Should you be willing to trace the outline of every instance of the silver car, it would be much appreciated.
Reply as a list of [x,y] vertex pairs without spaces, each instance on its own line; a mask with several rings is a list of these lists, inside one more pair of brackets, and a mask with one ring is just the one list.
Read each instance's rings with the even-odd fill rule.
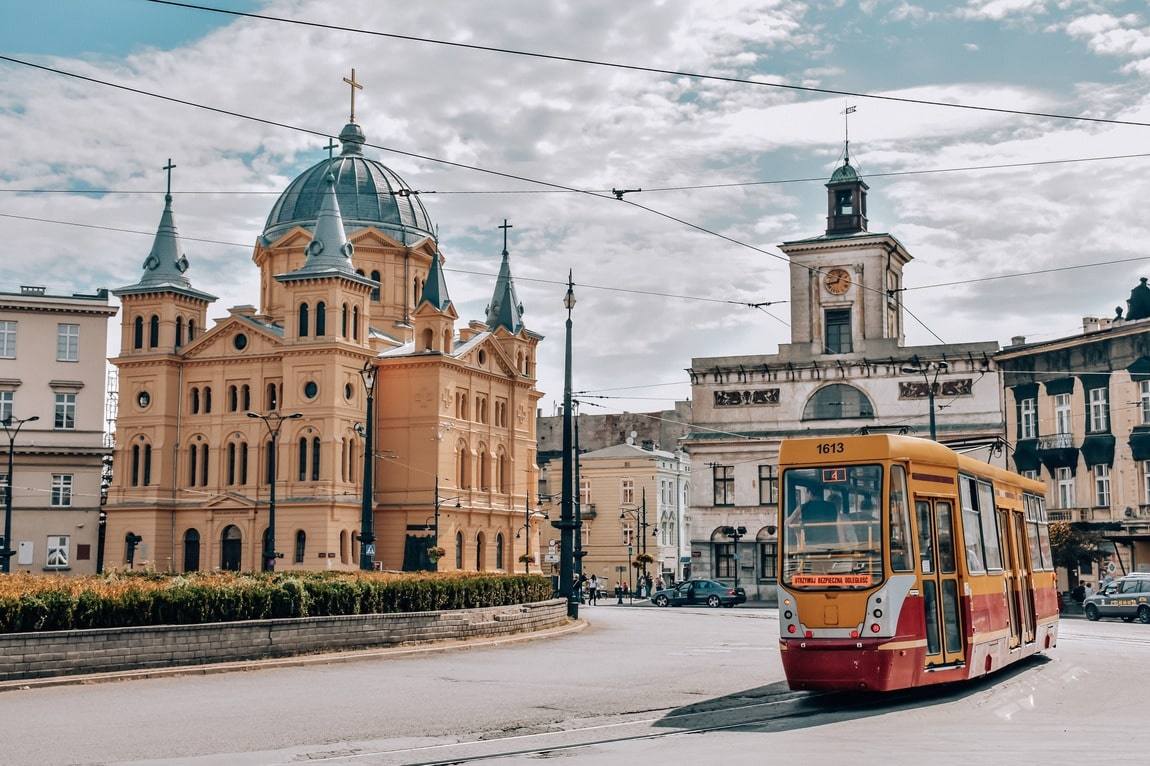
[[1142,623],[1150,625],[1150,573],[1139,573],[1125,576],[1104,587],[1101,591],[1086,598],[1083,603],[1085,615],[1089,620],[1097,620],[1103,617],[1118,617],[1129,623],[1135,619]]

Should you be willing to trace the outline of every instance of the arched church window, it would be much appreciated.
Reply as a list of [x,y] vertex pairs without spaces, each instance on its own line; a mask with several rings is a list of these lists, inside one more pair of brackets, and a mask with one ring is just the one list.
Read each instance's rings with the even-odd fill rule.
[[484,532],[478,532],[476,539],[476,571],[485,571],[485,552],[486,542]]
[[242,411],[250,411],[251,407],[251,396],[250,385],[244,384],[241,388],[241,393]]
[[237,453],[236,442],[230,442],[227,446],[227,462],[226,469],[227,485],[231,486],[236,483]]
[[275,411],[278,406],[277,388],[275,383],[268,383],[266,390],[266,405],[268,410]]
[[315,319],[315,337],[323,337],[326,333],[326,303],[321,301],[316,304]]
[[814,420],[856,418],[875,418],[873,404],[862,390],[846,384],[836,383],[824,387],[816,391],[809,399],[804,409],[803,420]]
[[133,444],[131,451],[131,487],[139,486],[139,476],[141,464],[141,448],[139,444]]
[[143,464],[141,482],[142,486],[149,486],[151,482],[152,458],[152,447],[149,443],[145,443],[143,449]]
[[228,411],[233,412],[237,411],[239,404],[238,388],[234,385],[230,385],[228,389]]
[[183,317],[177,317],[176,324],[175,346],[180,348],[184,343],[184,337],[185,323]]
[[422,342],[421,344],[424,351],[432,351],[434,342],[434,331],[430,328],[426,328],[422,334]]
[[297,564],[303,564],[305,559],[306,539],[306,534],[304,530],[297,530],[295,541],[295,548],[293,562]]
[[419,281],[418,277],[413,279],[412,294],[412,306],[418,306],[420,298]]
[[159,344],[160,321],[158,315],[152,315],[149,324],[149,348],[157,348]]
[[138,350],[143,348],[144,330],[144,321],[143,317],[137,316],[134,321],[133,336],[133,348]]
[[353,307],[352,324],[352,334],[353,340],[358,340],[360,335],[359,331],[360,317],[359,306]]
[[309,307],[307,303],[300,303],[298,310],[298,337],[307,337],[309,330]]
[[497,533],[496,539],[495,556],[495,569],[500,570],[504,569],[504,538],[502,533]]
[[318,481],[320,477],[321,454],[322,450],[321,441],[319,437],[313,437],[312,444],[312,456],[311,477],[313,481]]
[[343,303],[342,308],[341,337],[348,338],[349,322],[349,308],[347,303]]
[[204,414],[210,414],[212,409],[212,391],[210,387],[204,387],[203,392],[203,398]]
[[187,325],[188,343],[194,341],[196,334],[196,330],[195,323],[194,319],[188,319]]
[[209,446],[205,443],[200,446],[200,486],[208,486],[209,480]]
[[371,273],[371,279],[378,283],[376,286],[372,288],[371,299],[376,302],[380,301],[382,284],[381,283],[381,273],[377,270],[373,270]]
[[306,437],[300,437],[298,444],[298,477],[299,481],[305,481],[307,478],[307,468],[308,442]]
[[199,414],[200,408],[200,391],[198,387],[192,387],[190,391],[190,410],[191,414]]
[[198,476],[197,470],[198,452],[198,448],[194,443],[189,446],[189,468],[187,485],[191,487],[195,487]]
[[455,566],[457,570],[462,570],[463,566],[463,554],[464,538],[462,532],[457,532],[455,538]]
[[243,486],[247,486],[248,464],[248,444],[245,442],[240,442],[239,447],[239,460],[238,483]]

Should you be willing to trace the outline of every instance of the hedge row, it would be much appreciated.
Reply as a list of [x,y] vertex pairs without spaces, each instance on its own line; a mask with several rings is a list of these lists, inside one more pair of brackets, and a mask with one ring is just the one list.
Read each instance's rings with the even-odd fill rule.
[[196,573],[173,575],[116,573],[86,578],[64,578],[19,574],[0,576],[0,633],[175,624],[194,624],[257,619],[445,610],[496,606],[543,601],[553,596],[550,580],[537,575],[331,573],[283,573],[264,574]]

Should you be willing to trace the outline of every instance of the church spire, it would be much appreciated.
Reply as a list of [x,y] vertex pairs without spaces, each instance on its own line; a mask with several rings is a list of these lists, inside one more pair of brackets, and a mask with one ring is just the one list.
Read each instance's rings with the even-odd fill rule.
[[439,311],[444,312],[452,304],[440,262],[439,252],[435,252],[433,256],[427,279],[424,285],[419,304],[426,302],[430,304]]
[[487,326],[493,331],[502,326],[514,335],[523,329],[522,315],[525,311],[516,294],[510,268],[507,241],[508,230],[513,227],[505,220],[500,227],[504,232],[504,245],[501,264],[492,300],[487,309]]
[[214,301],[215,297],[193,290],[186,273],[189,267],[174,220],[171,190],[171,170],[176,167],[170,159],[164,169],[167,173],[167,191],[165,195],[165,204],[151,249],[142,266],[143,273],[137,283],[114,291],[115,295],[149,292],[167,289]]
[[306,258],[304,265],[292,274],[302,277],[332,273],[344,273],[355,278],[360,276],[356,274],[351,258],[354,247],[347,239],[335,190],[336,176],[329,170],[324,179],[325,185],[312,239],[305,250]]

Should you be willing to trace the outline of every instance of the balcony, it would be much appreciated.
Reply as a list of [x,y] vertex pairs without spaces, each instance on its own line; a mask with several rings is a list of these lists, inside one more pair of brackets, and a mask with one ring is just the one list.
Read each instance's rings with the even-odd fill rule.
[[1054,522],[1058,521],[1065,522],[1073,521],[1073,512],[1069,510],[1052,510],[1054,509],[1048,511],[1048,517],[1049,521]]
[[1075,449],[1073,434],[1069,433],[1060,433],[1052,435],[1039,437],[1037,447],[1039,451],[1047,451],[1069,449]]

